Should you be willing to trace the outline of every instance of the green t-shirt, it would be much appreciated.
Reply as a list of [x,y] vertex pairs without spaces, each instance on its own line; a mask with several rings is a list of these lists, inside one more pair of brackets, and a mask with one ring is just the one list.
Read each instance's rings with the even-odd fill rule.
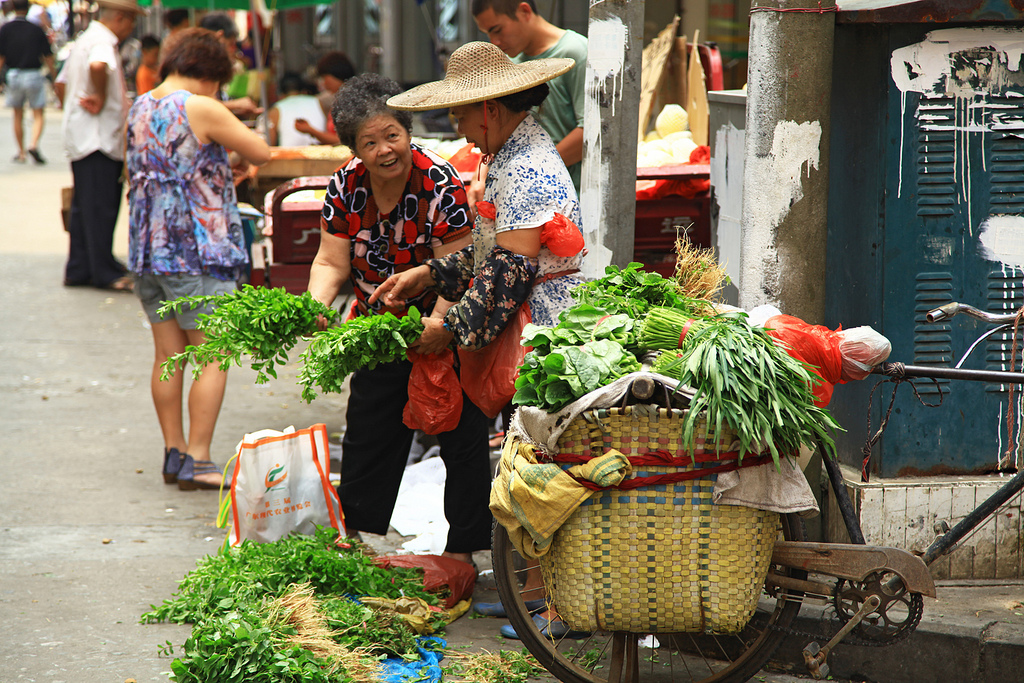
[[[518,55],[513,61],[520,63],[542,58],[572,58],[577,62],[570,71],[548,82],[550,91],[548,96],[539,108],[536,119],[556,144],[577,127],[582,127],[584,118],[585,83],[587,52],[587,38],[571,30],[566,30],[557,43],[549,49],[535,56]],[[581,173],[581,162],[568,167],[574,185],[578,194],[580,189]]]

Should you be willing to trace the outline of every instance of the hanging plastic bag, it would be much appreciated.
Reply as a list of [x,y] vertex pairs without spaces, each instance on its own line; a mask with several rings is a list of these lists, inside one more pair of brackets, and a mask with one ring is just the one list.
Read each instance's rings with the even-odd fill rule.
[[874,367],[886,360],[891,352],[891,344],[888,339],[869,326],[861,326],[836,332],[840,339],[839,348],[842,358],[842,379],[847,380],[860,380],[865,378]]
[[524,328],[532,320],[528,303],[523,303],[505,328],[493,342],[476,351],[460,349],[459,354],[461,368],[460,377],[466,396],[490,418],[495,418],[511,400],[515,392],[514,383],[526,352],[521,343],[521,335]]
[[344,520],[339,498],[329,478],[329,450],[327,429],[323,423],[298,431],[291,427],[284,431],[264,430],[246,435],[238,446],[235,465],[231,479],[229,516],[232,524],[229,543],[236,545],[247,539],[262,542],[276,541],[293,533],[314,534],[316,526],[330,526],[344,534]]
[[768,335],[781,342],[791,356],[808,364],[822,380],[812,388],[818,407],[824,407],[829,403],[833,392],[834,385],[846,381],[842,376],[842,357],[839,347],[840,339],[837,333],[823,326],[811,325],[793,316],[785,315],[776,315],[765,321],[764,326]]
[[411,350],[406,352],[413,365],[408,384],[408,401],[403,411],[403,424],[412,429],[419,429],[430,436],[453,430],[459,423],[463,405],[462,389],[453,367],[454,354],[449,348],[440,353],[424,355]]

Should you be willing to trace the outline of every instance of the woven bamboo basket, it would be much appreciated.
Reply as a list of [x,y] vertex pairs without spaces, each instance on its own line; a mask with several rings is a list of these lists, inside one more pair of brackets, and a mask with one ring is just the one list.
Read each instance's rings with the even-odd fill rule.
[[[541,557],[541,568],[549,596],[563,619],[575,629],[588,631],[736,633],[744,628],[757,606],[780,527],[778,514],[751,508],[711,504],[716,474],[632,490],[596,491],[556,533],[549,553]],[[735,435],[722,432],[717,441],[708,438],[706,424],[699,425],[693,451],[683,446],[680,436],[684,412],[638,406],[591,411],[572,422],[559,441],[559,454],[599,456],[612,447],[631,457],[659,450],[694,457],[727,451]],[[643,466],[633,474],[636,478],[680,471],[680,467]],[[697,462],[683,469],[709,469],[720,462]]]

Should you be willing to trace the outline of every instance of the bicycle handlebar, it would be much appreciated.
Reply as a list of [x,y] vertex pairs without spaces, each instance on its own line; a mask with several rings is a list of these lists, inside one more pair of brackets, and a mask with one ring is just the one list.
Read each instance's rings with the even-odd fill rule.
[[955,302],[951,302],[930,311],[925,315],[927,322],[932,323],[947,320],[953,317],[959,313],[963,313],[975,318],[991,324],[1004,324],[1013,323],[1017,316],[1017,312],[1001,314],[994,314],[982,311],[972,306]]

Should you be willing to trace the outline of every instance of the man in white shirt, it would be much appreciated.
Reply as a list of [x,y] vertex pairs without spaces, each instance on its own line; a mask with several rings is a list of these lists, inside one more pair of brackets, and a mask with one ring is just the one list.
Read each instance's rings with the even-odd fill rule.
[[121,203],[122,189],[121,178],[125,153],[125,125],[129,106],[118,43],[131,36],[138,15],[145,12],[134,0],[98,0],[99,15],[77,39],[55,85],[55,91],[64,108],[62,128],[66,152],[71,162],[75,190],[69,227],[70,245],[64,280],[65,286],[87,286],[131,292],[133,284],[124,267],[112,254],[113,235]]

